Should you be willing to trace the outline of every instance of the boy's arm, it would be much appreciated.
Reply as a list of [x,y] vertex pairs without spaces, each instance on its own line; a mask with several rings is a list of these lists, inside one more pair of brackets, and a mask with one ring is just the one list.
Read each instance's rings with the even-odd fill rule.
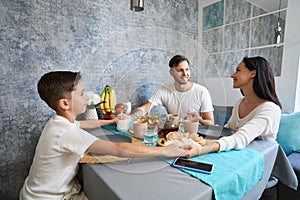
[[197,146],[181,147],[174,144],[173,145],[169,145],[165,147],[154,147],[141,145],[131,144],[133,143],[119,142],[112,142],[98,139],[88,148],[88,151],[108,155],[113,155],[115,156],[131,158],[136,157],[149,157],[158,156],[175,157],[182,156],[187,157],[191,157],[199,154],[200,150],[200,145]]
[[113,118],[115,119],[105,120],[101,120],[91,119],[79,121],[80,123],[80,128],[87,129],[95,128],[109,124],[115,124],[117,120],[117,118]]

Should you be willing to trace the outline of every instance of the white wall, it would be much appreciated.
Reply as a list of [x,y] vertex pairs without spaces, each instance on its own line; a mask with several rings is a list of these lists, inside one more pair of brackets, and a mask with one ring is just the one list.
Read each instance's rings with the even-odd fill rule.
[[285,35],[284,41],[285,41],[283,56],[283,62],[282,73],[281,77],[276,78],[277,89],[279,97],[283,105],[283,112],[291,113],[292,112],[300,111],[300,102],[299,98],[300,92],[300,87],[298,83],[300,78],[298,70],[299,66],[300,46],[300,26],[299,22],[300,14],[299,10],[300,6],[300,0],[289,0],[288,2],[286,22]]
[[295,107],[294,111],[297,112],[299,112],[300,110],[300,90],[299,92],[300,88],[300,69],[299,71],[300,65],[300,58],[299,56],[298,70],[298,74],[297,78],[298,77],[296,89],[295,103]]

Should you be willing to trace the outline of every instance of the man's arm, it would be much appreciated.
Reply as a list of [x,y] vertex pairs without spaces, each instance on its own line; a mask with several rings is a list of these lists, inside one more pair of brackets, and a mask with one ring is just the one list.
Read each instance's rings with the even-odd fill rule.
[[213,112],[202,112],[200,117],[199,114],[195,112],[188,112],[187,115],[187,119],[193,119],[198,120],[200,124],[205,125],[213,125],[214,123],[214,117]]
[[213,125],[214,123],[214,117],[213,112],[203,112],[202,114],[201,112],[201,117],[199,118],[199,122],[203,125]]
[[149,111],[152,106],[152,103],[148,101],[146,103],[139,107],[138,107],[132,111],[130,115],[133,115],[138,112],[143,112],[140,114],[145,115],[149,112]]

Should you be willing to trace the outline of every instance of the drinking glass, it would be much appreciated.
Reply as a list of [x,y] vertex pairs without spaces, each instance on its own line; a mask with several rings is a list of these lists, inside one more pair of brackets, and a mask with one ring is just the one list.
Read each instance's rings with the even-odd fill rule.
[[160,130],[163,129],[164,129],[165,123],[167,119],[167,115],[165,114],[161,115],[160,115],[158,127]]
[[158,126],[157,124],[147,125],[147,130],[145,134],[144,135],[144,144],[148,146],[156,146],[156,143],[158,139]]

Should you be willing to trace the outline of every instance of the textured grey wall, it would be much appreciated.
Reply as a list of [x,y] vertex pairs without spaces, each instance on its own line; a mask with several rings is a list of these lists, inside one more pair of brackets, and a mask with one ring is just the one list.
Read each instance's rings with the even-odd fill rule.
[[0,199],[17,199],[19,191],[28,172],[36,144],[42,129],[46,122],[53,113],[39,98],[36,89],[37,82],[43,73],[55,70],[82,70],[85,85],[87,90],[100,93],[104,86],[108,84],[115,88],[119,102],[132,101],[135,106],[142,103],[158,85],[170,82],[167,65],[169,60],[173,55],[178,53],[186,55],[192,63],[192,69],[196,68],[198,45],[197,40],[198,0],[167,0],[151,1],[145,0],[145,12],[134,13],[129,10],[129,0],[28,0],[24,1],[16,0],[0,0],[0,65],[1,69],[0,80],[0,114],[1,118],[0,125],[0,182]]
[[[278,19],[277,17],[278,13],[271,13],[246,0],[227,0],[225,1],[218,1],[203,8],[203,18],[202,37],[204,49],[205,49],[210,53],[211,61],[213,63],[205,63],[203,72],[203,76],[208,77],[219,77],[217,71],[219,71],[222,77],[229,77],[234,72],[237,65],[244,56],[263,56],[269,61],[276,77],[281,75],[282,63],[283,47],[282,43],[278,48],[274,41],[274,29],[277,25]],[[285,18],[280,20],[280,23],[282,27],[282,38],[284,38]],[[215,64],[216,68],[212,67]]]

